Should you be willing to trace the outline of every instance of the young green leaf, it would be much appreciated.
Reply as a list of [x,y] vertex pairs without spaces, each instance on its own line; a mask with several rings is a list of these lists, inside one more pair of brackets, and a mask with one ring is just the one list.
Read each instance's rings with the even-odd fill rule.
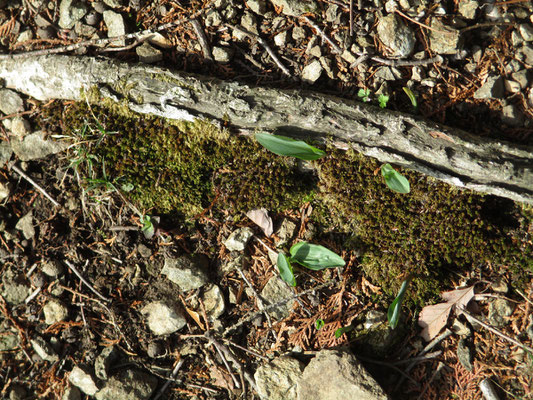
[[284,253],[280,252],[277,259],[277,266],[279,270],[281,278],[288,284],[291,286],[296,286],[296,283],[293,272],[292,267],[288,258]]
[[323,151],[302,141],[283,136],[264,133],[257,133],[255,136],[256,140],[264,147],[270,151],[278,155],[298,158],[304,160],[315,160],[324,156],[326,153]]
[[382,176],[384,177],[386,185],[392,190],[401,193],[405,194],[410,192],[410,185],[408,180],[402,175],[398,172],[389,164],[384,164],[381,168]]
[[389,96],[381,94],[378,97],[379,106],[382,108],[386,108],[387,104],[389,100]]
[[320,245],[310,244],[306,242],[299,242],[291,247],[290,252],[291,256],[290,260],[295,262],[311,270],[321,270],[326,268],[341,267],[345,265],[345,261],[340,256],[328,249]]
[[325,323],[323,319],[317,319],[315,323],[315,326],[316,330],[319,330],[323,328],[325,324]]
[[145,238],[150,239],[154,236],[155,232],[155,227],[154,225],[151,217],[147,215],[146,215],[142,217],[141,221],[143,225],[142,229],[143,235],[144,233]]
[[358,93],[358,97],[362,99],[363,102],[367,102],[371,100],[369,98],[370,92],[370,90],[368,89],[359,89]]
[[338,328],[335,332],[335,336],[336,338],[340,338],[344,333],[347,333],[353,330],[353,326],[349,325],[344,327]]
[[404,92],[406,93],[410,100],[414,108],[417,108],[417,101],[415,95],[410,88],[406,87],[403,87]]
[[391,329],[395,329],[398,324],[400,316],[401,310],[401,306],[407,288],[410,281],[410,279],[406,279],[402,284],[397,296],[391,304],[388,309],[387,317],[389,325],[390,325]]

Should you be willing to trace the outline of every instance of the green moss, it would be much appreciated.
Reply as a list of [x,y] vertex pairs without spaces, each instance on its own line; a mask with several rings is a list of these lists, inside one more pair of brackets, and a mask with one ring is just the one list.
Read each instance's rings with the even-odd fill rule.
[[517,225],[517,207],[510,201],[459,190],[437,181],[409,171],[401,171],[410,181],[412,190],[408,196],[390,191],[384,184],[379,169],[380,165],[377,161],[349,152],[332,151],[331,155],[320,164],[320,198],[327,213],[317,214],[317,219],[335,229],[348,233],[351,237],[346,246],[362,253],[362,267],[365,273],[393,296],[407,273],[413,273],[416,277],[411,286],[417,294],[437,293],[443,276],[467,266],[480,266],[486,263],[523,266],[531,256],[531,249],[523,242],[509,234]]

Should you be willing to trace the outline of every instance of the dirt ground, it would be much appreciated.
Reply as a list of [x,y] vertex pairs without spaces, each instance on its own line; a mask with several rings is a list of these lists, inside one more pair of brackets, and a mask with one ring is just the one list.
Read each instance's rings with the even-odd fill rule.
[[[263,196],[270,202],[275,234],[268,236],[243,214],[252,191],[238,191],[234,182],[258,180],[259,173],[243,159],[216,169],[197,209],[162,209],[156,198],[150,207],[107,175],[98,157],[128,135],[116,132],[116,119],[104,110],[57,101],[44,104],[24,96],[24,110],[1,118],[23,117],[33,131],[43,129],[69,148],[40,160],[20,161],[15,157],[0,170],[0,182],[9,192],[0,205],[0,392],[3,399],[61,398],[69,386],[68,375],[75,365],[93,366],[105,348],[114,348],[118,354],[107,369],[110,374],[134,366],[158,378],[152,398],[187,399],[259,398],[247,383],[239,390],[233,380],[240,372],[235,363],[228,368],[205,332],[230,349],[245,371],[252,373],[269,358],[289,353],[305,361],[317,350],[348,345],[392,399],[482,399],[481,383],[488,378],[500,399],[531,399],[533,383],[533,298],[531,248],[533,225],[531,205],[463,193],[406,171],[417,197],[428,187],[436,193],[424,201],[438,205],[411,210],[411,217],[459,226],[465,231],[445,240],[446,231],[426,237],[436,244],[416,261],[425,263],[405,301],[399,326],[391,331],[385,316],[402,280],[415,268],[408,255],[421,232],[410,228],[414,222],[373,218],[365,212],[389,218],[390,214],[374,206],[377,198],[404,207],[400,196],[375,191],[359,205],[344,206],[342,200],[354,195],[348,187],[337,190],[324,183],[324,177],[343,170],[342,156],[330,156],[315,170],[316,187],[274,204],[271,191],[283,189],[265,179]],[[458,1],[398,5],[391,13],[411,27],[416,43],[405,64],[395,62],[394,51],[375,33],[387,7],[380,1],[354,3],[353,33],[350,37],[350,6],[341,1],[316,1],[317,9],[300,17],[284,14],[281,2],[195,1],[88,2],[78,25],[65,28],[59,1],[0,1],[0,53],[13,53],[49,49],[106,36],[110,29],[102,13],[110,10],[122,16],[128,33],[184,20],[165,29],[147,52],[159,65],[229,80],[288,88],[304,88],[378,104],[384,100],[388,109],[413,113],[481,136],[531,146],[533,139],[529,39],[531,4],[520,1],[497,2],[490,11],[479,7],[471,19]],[[262,313],[259,294],[278,272],[269,255],[269,248],[286,250],[300,239],[324,245],[343,257],[346,267],[321,271],[297,270],[298,285],[291,289],[299,299],[286,316],[270,319]],[[207,278],[221,291],[226,310],[214,318],[206,313],[207,286],[182,292],[160,272],[168,258],[200,254],[208,261]],[[433,348],[422,338],[417,321],[424,306],[440,302],[439,293],[473,285],[476,293],[467,311],[484,325],[453,311]],[[155,335],[141,310],[148,302],[171,299],[185,316],[186,326],[173,334]],[[139,41],[131,40],[117,48],[85,45],[71,51],[80,55],[100,55],[137,63],[144,56]],[[443,51],[429,41],[432,32],[445,28],[426,28],[435,18],[463,32],[455,52]],[[259,147],[243,147],[264,170],[274,165],[281,179],[291,180],[297,164],[281,164]],[[356,185],[383,187],[376,161],[360,161],[359,169],[367,178]],[[255,234],[243,250],[229,251],[226,241],[232,232],[247,227]],[[491,77],[502,78],[502,92],[485,97],[475,95]],[[44,308],[56,300],[67,314],[55,321],[46,321]],[[408,249],[387,242],[395,233],[404,231]],[[341,57],[325,37],[352,51],[352,57]],[[10,129],[1,125],[2,142],[10,143],[17,137]],[[316,79],[304,69],[317,59],[322,67]],[[377,253],[388,253],[378,260],[391,266],[388,273],[376,272]],[[159,217],[152,235],[142,216]],[[336,204],[328,203],[317,193],[334,192]],[[254,34],[240,36],[233,28],[240,23]],[[69,111],[78,107],[87,114],[77,121]],[[450,206],[473,201],[468,212]],[[167,130],[162,121],[138,123]],[[107,172],[119,174],[119,164],[107,166]],[[477,242],[468,242],[479,231],[486,235]],[[376,228],[354,229],[353,221]],[[49,344],[47,350],[38,351],[39,339]],[[457,255],[453,242],[470,254]],[[13,166],[21,169],[34,183],[21,176]],[[415,109],[408,93],[413,93],[418,103]],[[440,54],[442,63],[429,62]],[[58,205],[42,194],[40,186]],[[404,361],[423,356],[409,365]],[[445,199],[436,195],[445,189]]]

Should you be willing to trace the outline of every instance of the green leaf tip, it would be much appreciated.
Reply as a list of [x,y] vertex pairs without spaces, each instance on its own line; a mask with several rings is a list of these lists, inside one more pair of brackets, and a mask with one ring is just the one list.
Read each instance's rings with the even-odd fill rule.
[[410,192],[410,184],[408,180],[402,175],[398,172],[389,164],[384,164],[381,168],[382,176],[384,177],[386,185],[392,190],[399,193],[406,194]]
[[273,135],[266,133],[256,133],[255,136],[256,140],[264,147],[268,150],[278,155],[293,157],[309,161],[318,159],[322,157],[326,154],[325,152],[300,140],[278,135]]
[[277,258],[277,266],[280,273],[280,277],[288,284],[293,287],[295,287],[296,283],[290,261],[284,253],[280,252]]

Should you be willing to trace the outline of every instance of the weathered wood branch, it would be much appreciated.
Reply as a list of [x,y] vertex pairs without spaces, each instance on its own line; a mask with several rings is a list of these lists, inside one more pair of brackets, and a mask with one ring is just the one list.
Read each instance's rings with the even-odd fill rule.
[[414,116],[382,109],[358,102],[304,90],[283,90],[264,87],[252,87],[244,84],[178,72],[146,65],[134,65],[100,58],[64,56],[44,56],[32,58],[0,60],[0,77],[8,88],[12,88],[40,100],[57,99],[83,100],[83,93],[92,93],[125,104],[135,112],[152,114],[172,119],[191,120],[201,117],[220,121],[227,120],[239,133],[249,133],[258,130],[274,131],[286,135],[322,141],[330,140],[337,147],[346,149],[350,147],[368,156],[416,170],[454,185],[533,204],[533,148],[475,136],[464,131],[440,125]]

